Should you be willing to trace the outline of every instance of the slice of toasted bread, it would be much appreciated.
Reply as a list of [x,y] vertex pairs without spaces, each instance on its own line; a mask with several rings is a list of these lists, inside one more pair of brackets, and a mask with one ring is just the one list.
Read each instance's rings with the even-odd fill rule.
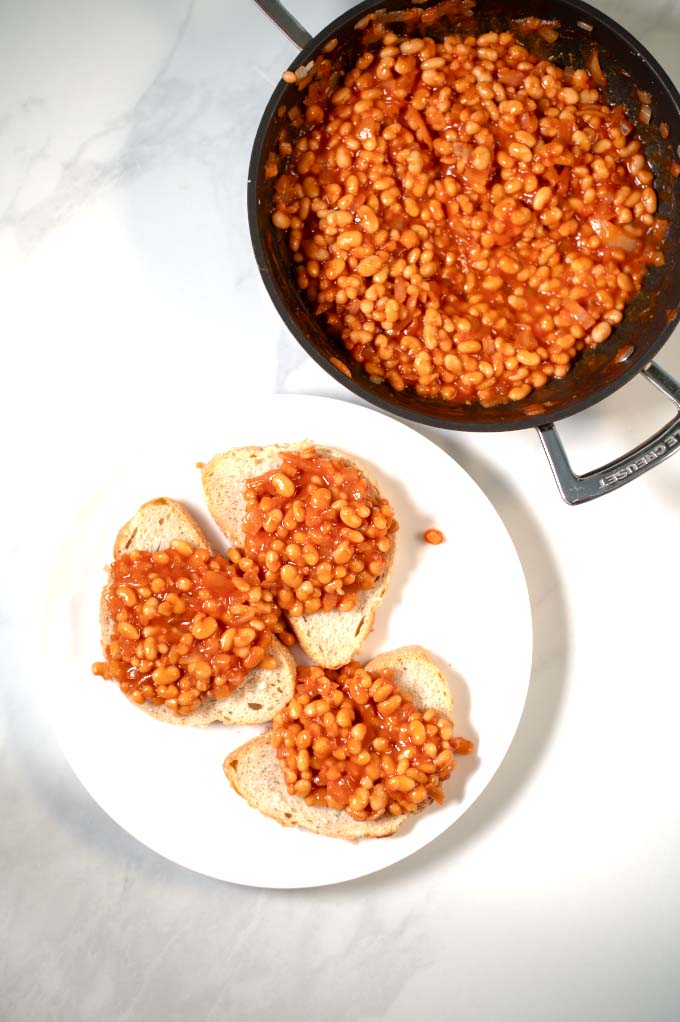
[[[288,793],[271,739],[271,729],[231,752],[224,761],[223,770],[233,789],[253,807],[284,826],[298,826],[318,834],[350,840],[389,836],[413,814],[394,816],[388,815],[373,820],[357,821],[344,811],[321,807],[309,807],[303,799]],[[450,717],[452,708],[451,692],[445,678],[422,647],[410,646],[380,655],[365,665],[368,671],[377,672],[388,667],[392,668],[395,682],[420,710],[430,706],[443,716]]]
[[[166,707],[143,703],[140,708],[157,719],[179,725],[203,726],[217,721],[226,724],[251,724],[267,722],[289,701],[294,692],[296,671],[295,661],[285,646],[274,637],[267,651],[277,660],[275,668],[266,670],[258,667],[249,672],[244,683],[227,698],[218,700],[208,699],[189,716],[178,716]],[[168,547],[173,540],[181,539],[193,546],[212,549],[208,539],[181,504],[167,498],[159,498],[144,504],[135,515],[119,532],[114,547],[114,558],[132,549],[152,552]],[[114,626],[102,593],[100,620],[103,647],[110,641]]]
[[284,826],[298,826],[318,834],[352,840],[367,837],[383,837],[392,834],[403,821],[404,817],[384,816],[377,820],[357,821],[344,811],[327,808],[308,807],[303,798],[289,796],[271,739],[271,731],[267,731],[248,741],[225,759],[223,768],[232,788],[253,807]]
[[[245,511],[244,491],[247,480],[279,467],[282,451],[296,451],[315,446],[321,456],[337,459],[358,469],[369,481],[378,494],[378,488],[362,467],[353,457],[337,449],[317,446],[311,440],[300,443],[280,446],[238,448],[212,458],[202,469],[202,481],[207,504],[211,514],[220,528],[235,546],[243,546],[244,536],[242,527]],[[349,611],[331,610],[290,619],[290,625],[304,651],[316,665],[327,668],[336,668],[350,662],[358,651],[372,627],[376,610],[384,597],[393,564],[396,542],[393,536],[392,546],[387,556],[387,567],[369,591],[359,591],[356,607]]]

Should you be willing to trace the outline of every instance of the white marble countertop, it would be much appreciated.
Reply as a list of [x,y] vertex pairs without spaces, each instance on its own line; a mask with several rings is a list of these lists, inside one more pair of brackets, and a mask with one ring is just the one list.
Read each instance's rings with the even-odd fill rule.
[[[535,622],[535,661],[526,709],[511,751],[487,790],[455,826],[425,850],[382,873],[332,888],[291,892],[240,888],[195,875],[156,856],[123,832],[90,800],[63,759],[36,691],[39,606],[47,564],[101,460],[123,451],[140,458],[146,441],[169,442],[181,416],[228,416],[230,387],[254,393],[253,353],[264,392],[305,392],[347,397],[301,350],[283,328],[259,280],[247,233],[244,186],[250,146],[261,111],[293,49],[247,0],[119,0],[115,3],[25,1],[0,11],[0,240],[3,395],[0,411],[7,484],[2,501],[5,543],[1,593],[0,824],[0,1013],[8,1022],[223,1019],[411,1020],[416,1017],[535,1022],[668,1022],[680,1017],[680,821],[677,786],[680,769],[677,606],[680,571],[680,458],[671,459],[625,489],[579,509],[561,504],[535,433],[441,435],[441,443],[486,491],[513,537],[526,572]],[[633,446],[663,422],[669,406],[637,380],[611,399],[565,424],[561,431],[577,469],[589,468]],[[680,81],[680,1],[599,0]],[[347,6],[340,0],[291,0],[292,11],[314,32]],[[660,363],[680,378],[680,336],[676,333],[660,355]]]

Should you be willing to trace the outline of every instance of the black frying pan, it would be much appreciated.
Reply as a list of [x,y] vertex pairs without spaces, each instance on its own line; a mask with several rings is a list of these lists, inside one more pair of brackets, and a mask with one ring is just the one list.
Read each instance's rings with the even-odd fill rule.
[[[305,350],[343,386],[380,408],[418,422],[449,429],[491,431],[537,427],[562,496],[570,504],[582,503],[625,484],[680,448],[680,385],[652,360],[673,331],[680,300],[680,178],[674,178],[670,168],[680,157],[680,95],[660,65],[634,37],[610,18],[580,0],[477,0],[474,11],[455,16],[447,13],[425,27],[397,22],[389,26],[399,34],[421,33],[437,37],[454,32],[478,33],[507,30],[511,20],[530,16],[560,21],[559,39],[549,46],[538,38],[526,44],[562,66],[587,66],[595,46],[607,81],[606,93],[611,103],[622,103],[633,121],[655,175],[660,215],[671,223],[664,247],[666,265],[651,269],[642,288],[607,341],[582,355],[566,378],[551,381],[520,402],[488,408],[421,398],[412,391],[394,392],[385,384],[373,383],[361,366],[349,360],[340,344],[326,332],[296,283],[292,261],[283,234],[271,226],[272,184],[265,174],[265,162],[283,133],[291,131],[287,111],[301,101],[298,86],[279,83],[262,116],[253,147],[248,180],[248,209],[252,242],[263,281],[283,321]],[[662,430],[620,459],[581,477],[572,472],[554,423],[604,399],[640,372],[676,405],[676,415]],[[354,26],[366,13],[377,10],[402,11],[413,4],[399,0],[369,0],[351,9],[313,38],[274,0],[255,0],[303,50],[290,69],[310,64],[332,38],[339,42],[328,57],[341,72],[350,68],[366,45],[363,32]],[[637,91],[651,94],[652,122],[647,126],[638,121],[641,102]],[[330,362],[339,356],[351,369],[351,379]],[[417,5],[424,10],[435,5],[435,0],[425,0]],[[659,130],[662,123],[669,127],[666,139]]]

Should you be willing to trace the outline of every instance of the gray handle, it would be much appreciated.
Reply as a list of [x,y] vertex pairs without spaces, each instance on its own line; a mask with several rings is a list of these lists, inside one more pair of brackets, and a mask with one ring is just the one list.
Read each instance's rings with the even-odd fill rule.
[[299,49],[303,49],[311,42],[313,38],[287,10],[279,0],[253,0],[256,4]]
[[572,470],[557,430],[553,424],[538,427],[540,438],[562,498],[570,505],[580,504],[605,494],[624,485],[664,460],[680,448],[680,384],[656,363],[652,362],[642,370],[644,376],[675,404],[678,412],[670,422],[652,437],[622,457],[596,470],[583,475],[577,475]]

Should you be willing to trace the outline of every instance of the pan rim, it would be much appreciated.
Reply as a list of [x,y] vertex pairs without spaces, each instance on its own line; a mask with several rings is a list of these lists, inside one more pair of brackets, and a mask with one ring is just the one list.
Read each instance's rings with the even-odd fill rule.
[[[566,419],[598,404],[640,375],[666,343],[678,324],[677,314],[664,325],[654,338],[631,358],[628,366],[614,380],[609,380],[584,397],[574,399],[560,408],[518,416],[518,407],[511,404],[494,407],[495,418],[489,421],[462,418],[450,419],[439,413],[433,402],[432,412],[400,405],[373,390],[369,390],[334,366],[300,327],[279,290],[267,264],[267,257],[258,224],[259,201],[257,184],[258,173],[262,160],[263,143],[270,123],[289,85],[281,80],[275,88],[262,114],[253,142],[249,164],[247,188],[247,205],[250,236],[260,276],[276,310],[291,334],[310,357],[337,382],[368,404],[396,417],[446,430],[470,432],[498,432],[542,427]],[[621,39],[645,61],[666,92],[680,123],[680,92],[656,58],[631,33],[612,18],[582,0],[561,0],[562,4],[592,22],[594,26],[603,25]],[[317,55],[320,48],[350,21],[383,6],[386,0],[363,0],[322,29],[295,57],[287,69],[293,71]],[[508,420],[500,419],[499,412],[502,407],[508,407]],[[451,407],[462,409],[475,405],[457,404]],[[386,395],[390,387],[386,383],[375,386],[384,386]]]

